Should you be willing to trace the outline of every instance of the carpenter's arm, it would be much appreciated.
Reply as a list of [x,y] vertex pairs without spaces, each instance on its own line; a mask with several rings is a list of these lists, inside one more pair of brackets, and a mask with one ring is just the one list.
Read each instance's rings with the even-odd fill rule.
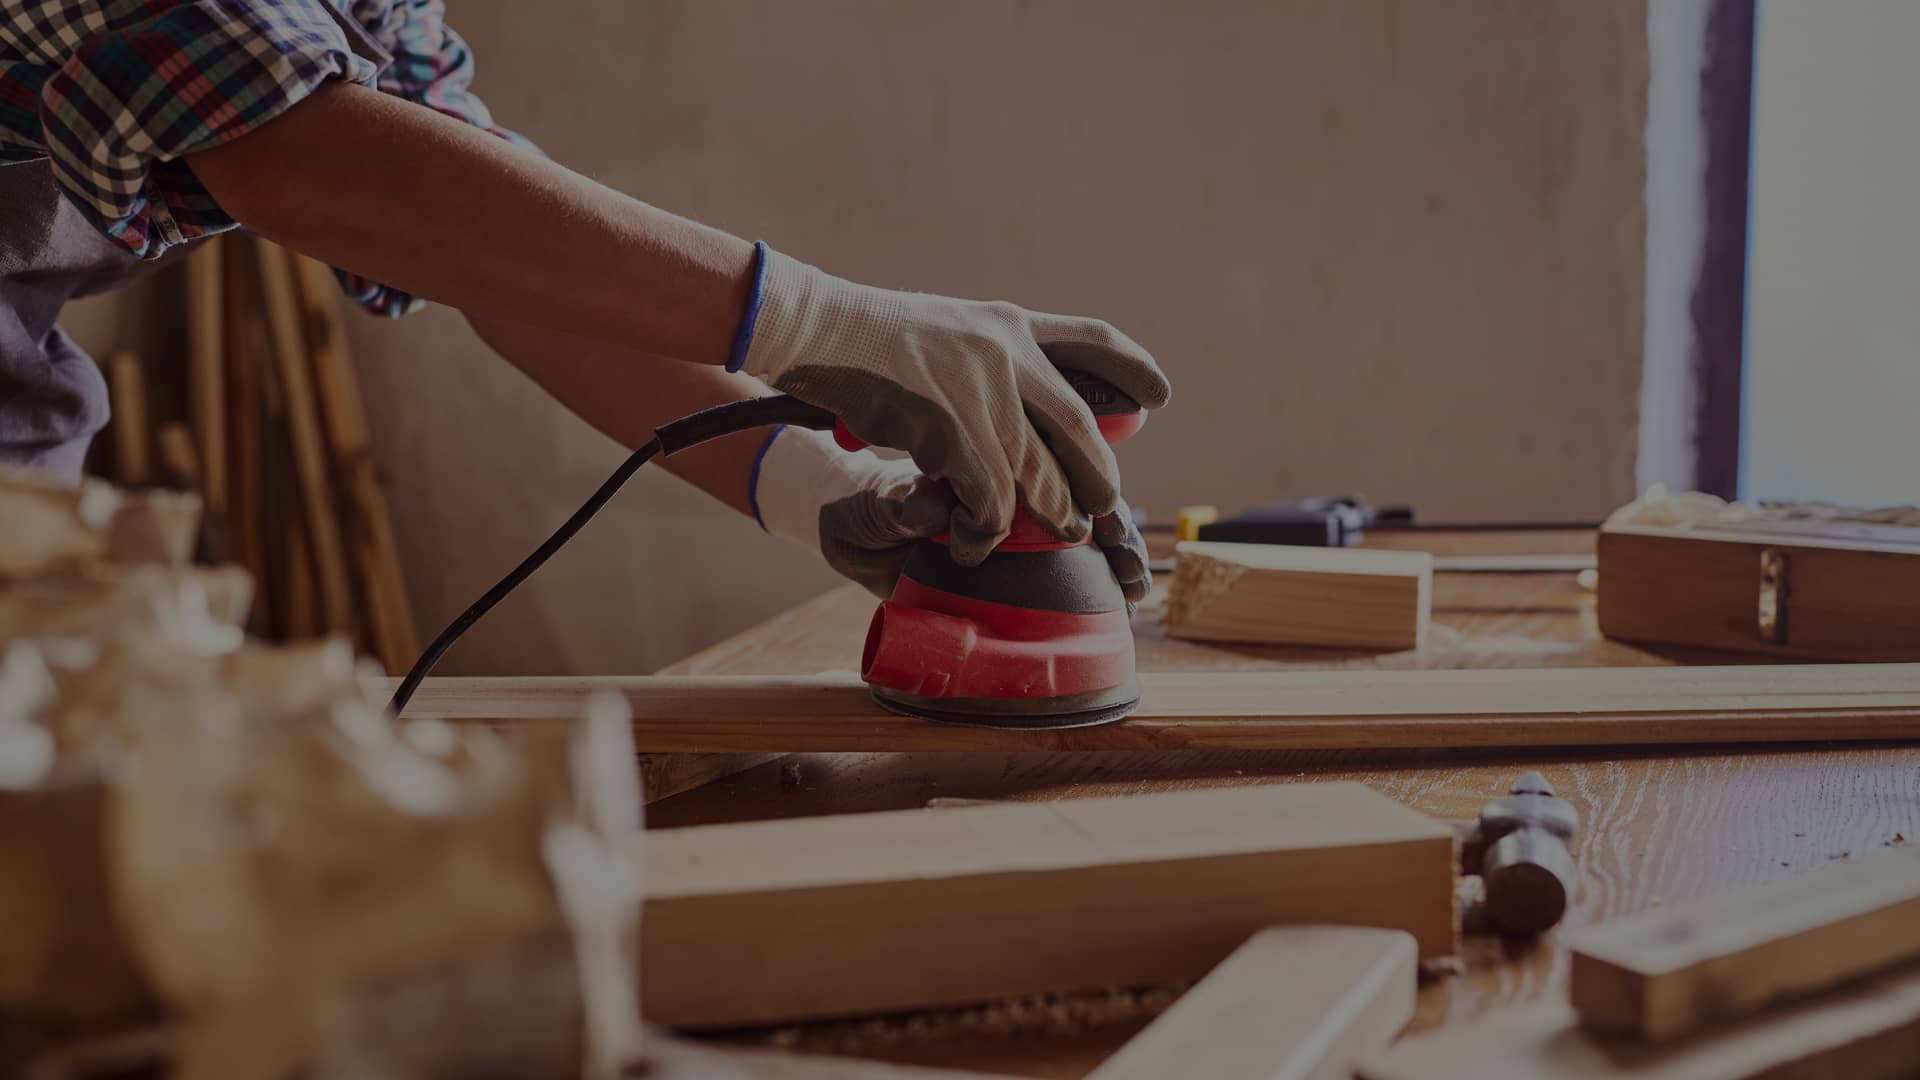
[[[715,405],[768,392],[759,381],[715,367],[660,358],[635,349],[468,312],[468,321],[490,346],[596,428],[631,449],[652,439],[652,429],[664,423]],[[664,458],[664,467],[742,513],[751,513],[750,486],[754,461],[769,433],[764,430],[739,432]]]
[[[718,366],[725,363],[749,293],[754,251],[748,242],[644,204],[450,117],[359,85],[334,81],[319,89],[270,123],[186,159],[201,182],[232,218],[285,246],[397,288],[501,322],[551,330],[618,347],[621,359],[656,367],[655,356]],[[588,415],[592,403],[561,392],[585,381],[528,368],[574,409]],[[601,383],[587,397],[605,397],[614,387]]]

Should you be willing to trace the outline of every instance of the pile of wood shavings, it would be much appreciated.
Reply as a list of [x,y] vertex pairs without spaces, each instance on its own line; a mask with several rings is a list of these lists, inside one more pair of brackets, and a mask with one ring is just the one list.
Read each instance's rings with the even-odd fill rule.
[[756,1040],[774,1048],[840,1056],[868,1056],[879,1048],[962,1037],[1068,1036],[1104,1026],[1149,1019],[1163,1011],[1192,984],[1182,984],[1028,995],[980,1005],[922,1011],[857,1020],[828,1022],[775,1029]]

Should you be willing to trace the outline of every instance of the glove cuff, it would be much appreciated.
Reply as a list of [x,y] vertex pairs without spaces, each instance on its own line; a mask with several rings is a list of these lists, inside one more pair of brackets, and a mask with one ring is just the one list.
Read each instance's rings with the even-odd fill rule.
[[778,387],[780,376],[800,359],[880,373],[903,320],[900,294],[848,282],[762,245],[756,275],[756,290],[748,305],[754,321],[750,328],[744,320],[735,342],[740,369]]
[[758,456],[751,481],[750,500],[760,524],[768,532],[798,544],[817,555],[821,554],[820,509],[825,503],[846,496],[860,485],[850,465],[857,456],[840,449],[826,433],[783,425],[771,435]]
[[757,241],[754,246],[755,254],[750,290],[740,323],[730,349],[729,359],[725,369],[729,372],[737,372],[741,370],[751,346],[763,303],[766,274],[766,263],[769,250],[764,242]]

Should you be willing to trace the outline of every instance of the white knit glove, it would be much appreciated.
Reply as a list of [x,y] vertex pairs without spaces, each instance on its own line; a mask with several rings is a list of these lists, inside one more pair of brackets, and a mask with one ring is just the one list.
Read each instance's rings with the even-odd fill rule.
[[870,443],[907,451],[921,472],[950,482],[957,501],[950,514],[951,551],[963,565],[978,565],[1007,534],[1017,505],[1024,504],[1038,522],[1061,540],[1076,542],[1088,536],[1089,517],[1111,513],[1121,506],[1117,465],[1088,408],[1054,365],[1095,374],[1148,409],[1163,406],[1171,388],[1149,353],[1119,331],[1099,320],[1031,312],[1010,303],[973,301],[879,289],[842,280],[763,247],[757,312],[744,321],[735,362],[773,387],[836,414],[853,434]]
[[[946,531],[957,502],[949,488],[923,475],[912,461],[882,459],[871,451],[847,453],[825,433],[783,426],[767,440],[754,474],[752,495],[755,511],[765,529],[820,555],[832,568],[884,599],[890,595],[915,543]],[[1093,521],[1093,540],[1102,547],[1128,602],[1139,602],[1151,588],[1144,543],[1125,509]]]

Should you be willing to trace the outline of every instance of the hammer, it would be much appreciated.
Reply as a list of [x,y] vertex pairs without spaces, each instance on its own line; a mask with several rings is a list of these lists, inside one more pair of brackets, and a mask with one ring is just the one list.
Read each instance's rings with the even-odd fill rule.
[[1534,936],[1556,925],[1564,915],[1575,885],[1575,870],[1569,846],[1578,824],[1578,814],[1568,802],[1555,796],[1552,786],[1538,771],[1528,771],[1517,780],[1507,796],[1483,806],[1476,823],[1464,833],[1461,854],[1462,873],[1481,875],[1485,891],[1485,913],[1489,926],[1505,936]]

